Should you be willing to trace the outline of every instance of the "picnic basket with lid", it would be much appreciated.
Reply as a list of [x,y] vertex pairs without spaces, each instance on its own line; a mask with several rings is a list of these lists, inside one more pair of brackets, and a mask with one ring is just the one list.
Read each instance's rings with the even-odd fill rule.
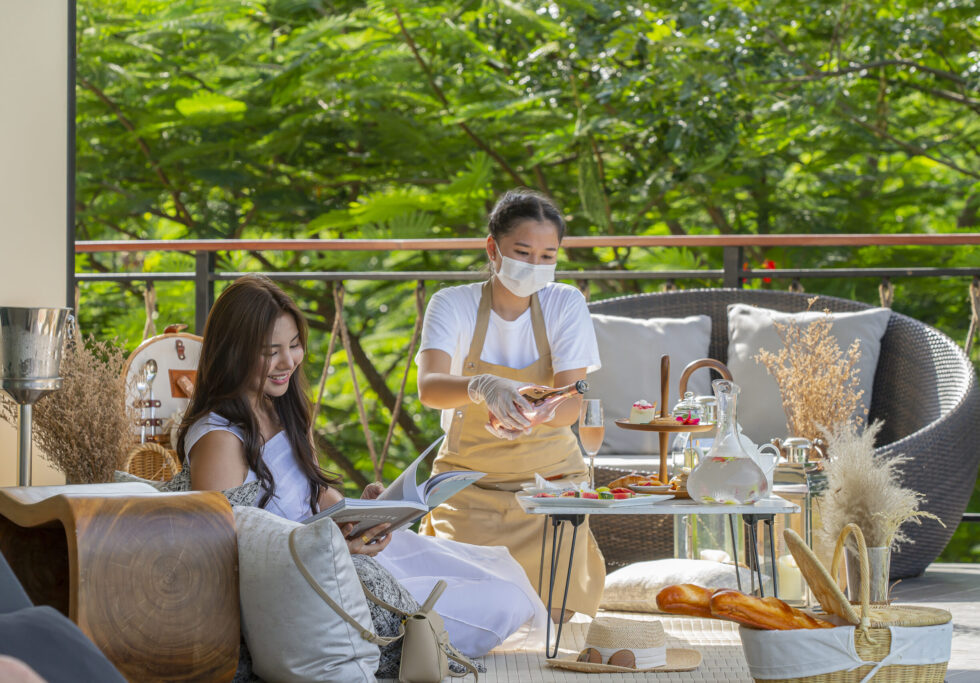
[[[952,626],[950,613],[941,609],[917,605],[872,606],[869,602],[869,572],[866,543],[860,529],[850,523],[838,537],[830,573],[820,562],[803,540],[791,530],[785,530],[784,536],[792,554],[818,602],[833,622],[843,624],[835,628],[765,631],[742,626],[740,630],[744,653],[754,680],[760,683],[908,683],[943,683],[951,648]],[[852,534],[856,543],[861,563],[860,612],[846,598],[834,578],[839,574],[845,540]]]

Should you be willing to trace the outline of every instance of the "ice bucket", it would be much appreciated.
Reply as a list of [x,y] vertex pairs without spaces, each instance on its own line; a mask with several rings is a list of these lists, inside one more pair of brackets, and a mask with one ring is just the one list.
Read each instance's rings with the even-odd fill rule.
[[0,307],[0,389],[6,391],[19,406],[18,429],[19,472],[18,479],[20,487],[31,485],[32,404],[46,394],[61,388],[60,371],[63,337],[71,308],[34,308]]
[[60,370],[63,336],[70,309],[66,308],[34,308],[0,307],[0,385],[17,403],[32,403],[49,391],[60,388]]

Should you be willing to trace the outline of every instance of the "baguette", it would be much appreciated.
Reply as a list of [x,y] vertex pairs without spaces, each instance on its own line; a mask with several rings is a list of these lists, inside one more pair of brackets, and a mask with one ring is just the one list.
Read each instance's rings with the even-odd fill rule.
[[814,617],[774,597],[759,598],[745,595],[732,589],[719,589],[712,594],[710,600],[710,610],[713,616],[734,621],[741,624],[761,629],[778,630],[833,628],[834,624]]
[[660,591],[656,597],[657,606],[665,613],[680,614],[705,618],[709,618],[713,616],[711,611],[710,602],[713,590],[692,584],[678,584],[665,587]]

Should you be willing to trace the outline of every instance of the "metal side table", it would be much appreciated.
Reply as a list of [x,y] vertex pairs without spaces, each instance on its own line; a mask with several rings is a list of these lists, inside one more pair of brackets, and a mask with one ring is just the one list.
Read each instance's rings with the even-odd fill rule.
[[[555,658],[558,653],[563,624],[557,624],[555,646],[551,649],[550,632],[554,588],[564,531],[564,523],[568,522],[572,529],[564,592],[561,603],[562,615],[567,604],[568,582],[571,572],[578,529],[588,515],[679,515],[688,514],[711,515],[729,515],[730,529],[734,535],[734,515],[742,515],[749,547],[757,547],[757,524],[762,521],[767,542],[774,595],[778,598],[778,589],[773,522],[775,515],[799,512],[798,506],[775,495],[748,505],[731,505],[703,504],[689,499],[679,500],[662,496],[650,496],[650,503],[642,504],[631,498],[625,505],[617,501],[600,501],[572,498],[554,499],[536,499],[530,496],[517,494],[517,500],[526,513],[547,516],[551,523],[552,535],[547,608],[549,617],[546,629],[546,658]],[[750,559],[750,567],[753,571],[753,584],[758,577],[760,593],[763,585],[762,564]],[[548,526],[546,521],[542,537],[541,564],[543,570]],[[741,577],[738,571],[738,558],[736,554],[735,568],[738,585],[741,590]],[[539,573],[539,592],[541,587],[542,577]],[[542,504],[542,500],[550,501]]]

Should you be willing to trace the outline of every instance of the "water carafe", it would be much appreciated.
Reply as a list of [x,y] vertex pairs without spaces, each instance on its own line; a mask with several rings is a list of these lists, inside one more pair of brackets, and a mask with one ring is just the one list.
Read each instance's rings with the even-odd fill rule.
[[769,486],[764,472],[744,449],[740,440],[736,420],[736,400],[741,388],[730,380],[714,380],[712,384],[717,403],[717,428],[712,446],[689,477],[688,492],[693,499],[703,503],[713,503],[734,505],[751,503],[768,496]]

